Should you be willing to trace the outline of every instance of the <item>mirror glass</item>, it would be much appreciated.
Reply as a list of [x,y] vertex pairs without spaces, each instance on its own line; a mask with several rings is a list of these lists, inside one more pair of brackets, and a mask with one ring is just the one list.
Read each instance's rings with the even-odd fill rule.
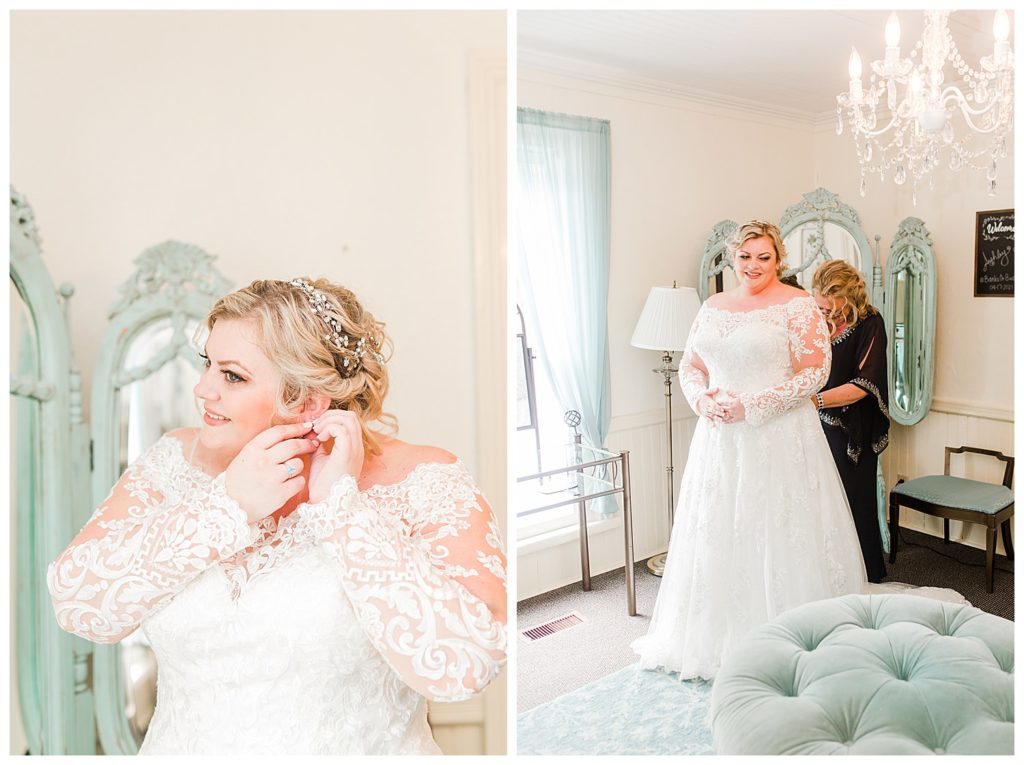
[[[200,416],[193,394],[193,388],[198,380],[200,365],[199,353],[190,348],[183,350],[153,373],[122,387],[120,391],[120,467],[121,472],[165,433],[176,428],[200,425]],[[165,352],[173,333],[169,317],[148,325],[137,334],[125,354],[123,369],[133,370],[148,364]],[[192,338],[198,325],[195,321],[185,328],[186,337]],[[181,354],[188,354],[188,362]]]
[[849,263],[863,273],[864,269],[860,250],[854,237],[846,228],[830,221],[809,221],[798,226],[788,233],[783,241],[787,254],[788,269],[799,269],[795,275],[801,287],[809,291],[815,270],[828,259],[840,259]]
[[[908,268],[904,268],[894,274],[893,347],[892,362],[894,367],[892,376],[893,382],[892,394],[896,404],[902,411],[912,411],[921,405],[925,391],[918,361],[922,354],[921,341],[923,336],[920,315],[923,310],[922,280]],[[921,257],[915,253],[912,257]]]
[[[725,267],[719,273],[709,276],[707,287],[707,294],[710,295],[730,289],[737,285],[737,281],[732,267],[727,261]],[[712,271],[716,270],[723,262],[729,260],[727,253],[723,250],[712,262]]]
[[904,409],[909,408],[908,386],[906,358],[907,334],[908,325],[906,316],[908,304],[907,297],[907,270],[902,270],[895,277],[895,299],[893,334],[893,361],[894,365],[893,376],[894,384],[892,394],[896,404]]
[[[121,388],[118,396],[120,473],[165,433],[180,427],[194,427],[200,425],[200,417],[192,390],[198,379],[200,358],[189,346],[154,372]],[[126,714],[137,743],[141,744],[155,709],[157,668],[155,656],[141,630],[137,630],[120,642],[121,676],[124,686]],[[173,334],[170,318],[164,318],[148,325],[137,334],[126,352],[122,369],[133,370],[152,362],[165,353]],[[197,324],[193,322],[185,328],[186,337],[193,338]],[[186,353],[193,363],[182,358],[182,353]]]

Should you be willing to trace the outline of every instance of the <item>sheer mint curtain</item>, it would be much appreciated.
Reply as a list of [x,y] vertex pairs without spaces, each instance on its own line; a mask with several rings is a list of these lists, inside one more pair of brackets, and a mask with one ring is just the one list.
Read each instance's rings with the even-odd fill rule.
[[[610,382],[607,323],[609,269],[610,153],[608,121],[519,108],[518,117],[517,294],[538,360],[551,383],[562,410],[577,409],[583,415],[580,430],[587,445],[604,447],[610,419]],[[615,511],[615,502],[608,497],[593,502],[594,509],[604,515]],[[545,423],[548,432],[564,433],[563,443],[568,440],[569,429],[561,430],[561,423]]]

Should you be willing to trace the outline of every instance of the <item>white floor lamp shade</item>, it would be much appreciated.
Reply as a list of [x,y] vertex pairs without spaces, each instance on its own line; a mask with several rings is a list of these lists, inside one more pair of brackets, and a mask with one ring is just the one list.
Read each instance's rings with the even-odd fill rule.
[[[665,393],[668,464],[666,468],[668,520],[670,534],[674,519],[674,482],[672,420],[672,379],[677,370],[672,365],[672,353],[684,350],[689,333],[700,307],[700,300],[696,289],[688,287],[677,287],[674,283],[672,287],[652,287],[632,337],[631,345],[639,348],[660,351],[662,355],[662,367],[652,370],[663,375]],[[647,564],[649,570],[659,576],[663,573],[666,554],[659,554],[650,559]]]
[[697,291],[690,287],[652,287],[631,339],[631,346],[651,350],[675,352],[683,350],[692,324],[700,307],[700,301]]

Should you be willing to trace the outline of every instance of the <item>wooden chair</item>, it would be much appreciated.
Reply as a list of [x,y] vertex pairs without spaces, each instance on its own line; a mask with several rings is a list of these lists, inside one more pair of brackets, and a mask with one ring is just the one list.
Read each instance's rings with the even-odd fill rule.
[[[986,527],[986,586],[989,593],[994,591],[994,560],[997,531],[1000,527],[1007,559],[1012,561],[1014,557],[1011,535],[1010,522],[1014,509],[1014,498],[1011,486],[1015,457],[1008,457],[997,451],[962,446],[958,448],[945,447],[944,474],[927,476],[906,481],[900,480],[890,493],[889,506],[891,544],[889,562],[894,564],[898,545],[899,509],[901,505],[944,519],[944,542],[949,544],[949,520],[955,520],[981,524]],[[950,476],[950,455],[966,452],[992,456],[1006,463],[1002,485]]]

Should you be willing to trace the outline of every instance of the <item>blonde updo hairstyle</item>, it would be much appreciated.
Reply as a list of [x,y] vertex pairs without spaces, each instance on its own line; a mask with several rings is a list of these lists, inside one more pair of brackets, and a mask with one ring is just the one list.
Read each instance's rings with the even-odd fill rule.
[[[330,308],[338,317],[352,348],[359,339],[365,339],[365,349],[357,370],[350,373],[343,364],[347,356],[351,368],[353,356],[338,349],[326,338],[332,330],[313,310],[309,300],[301,288],[280,280],[258,280],[221,298],[207,316],[207,327],[211,330],[217,321],[224,319],[250,320],[255,324],[262,350],[282,375],[277,404],[278,413],[283,417],[295,416],[290,409],[317,395],[326,395],[331,399],[330,408],[355,412],[363,426],[363,440],[366,453],[377,455],[381,451],[377,440],[366,424],[378,421],[392,432],[398,428],[394,416],[383,411],[383,402],[389,387],[386,363],[392,347],[383,325],[364,309],[352,291],[324,279],[302,279],[324,295]],[[379,351],[383,360],[378,359],[373,351]]]
[[751,239],[767,235],[773,243],[777,259],[777,276],[781,276],[786,267],[786,251],[780,231],[774,224],[765,221],[753,220],[739,226],[726,243],[727,252],[730,259],[734,259],[736,255],[746,242]]
[[860,321],[870,314],[877,313],[877,309],[869,303],[865,281],[858,270],[844,260],[828,260],[816,269],[812,279],[812,289],[822,296],[831,299],[835,305],[837,298],[843,298],[845,302],[841,308],[833,310],[833,314],[829,320],[830,324],[839,324],[834,320],[837,315],[843,318],[847,326],[852,328]]

